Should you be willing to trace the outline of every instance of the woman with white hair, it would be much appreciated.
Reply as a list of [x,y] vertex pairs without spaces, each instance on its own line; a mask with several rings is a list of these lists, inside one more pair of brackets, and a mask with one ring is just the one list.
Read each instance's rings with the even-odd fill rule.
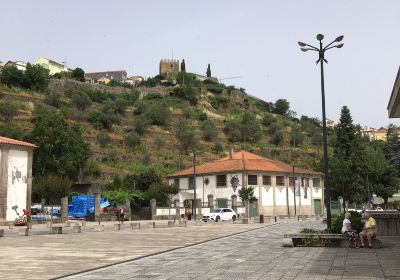
[[347,237],[349,241],[349,247],[356,248],[358,249],[359,248],[357,242],[358,244],[358,237],[357,233],[353,231],[351,227],[351,223],[350,219],[351,217],[350,213],[346,212],[345,214],[345,218],[344,218],[341,231],[343,235]]

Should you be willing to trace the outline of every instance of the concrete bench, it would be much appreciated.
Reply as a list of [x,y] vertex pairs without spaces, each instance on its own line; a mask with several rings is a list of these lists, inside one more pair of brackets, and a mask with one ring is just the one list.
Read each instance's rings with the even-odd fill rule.
[[[348,238],[340,234],[330,234],[308,233],[301,233],[299,234],[284,234],[283,242],[282,247],[291,247],[289,239],[293,240],[292,241],[292,246],[296,247],[297,246],[306,246],[303,241],[306,240],[312,240],[312,239],[324,241],[332,241],[334,246],[336,244],[342,248],[349,248],[349,242]],[[382,248],[382,241],[376,238],[372,239],[372,248]]]
[[132,230],[135,229],[140,229],[140,223],[130,223],[131,228]]
[[64,224],[64,227],[70,227],[71,225],[72,224],[68,221],[67,220]]
[[179,222],[178,226],[181,227],[187,227],[187,221],[179,221]]
[[52,226],[51,229],[51,234],[62,234],[62,226]]
[[155,226],[155,222],[149,222],[147,223],[148,227],[153,228],[157,227]]
[[167,223],[168,227],[174,227],[175,225],[175,221],[168,221],[168,225]]
[[76,233],[81,233],[81,226],[79,224],[75,224],[73,227],[73,232]]
[[4,237],[4,229],[0,229],[0,237]]
[[96,225],[95,227],[95,231],[101,232],[104,231],[104,225]]
[[29,229],[25,227],[21,228],[19,228],[18,231],[18,235],[21,236],[28,236],[29,234]]
[[114,229],[117,230],[121,230],[121,224],[114,224]]

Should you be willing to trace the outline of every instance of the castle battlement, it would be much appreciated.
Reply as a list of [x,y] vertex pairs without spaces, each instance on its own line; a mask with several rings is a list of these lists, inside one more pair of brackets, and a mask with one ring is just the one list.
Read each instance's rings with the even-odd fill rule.
[[177,59],[161,59],[160,63],[179,63],[179,60]]

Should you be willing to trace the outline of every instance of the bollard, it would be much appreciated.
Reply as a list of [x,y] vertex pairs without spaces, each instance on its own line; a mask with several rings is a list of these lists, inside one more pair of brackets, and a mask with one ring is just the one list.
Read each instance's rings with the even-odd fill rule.
[[32,224],[30,223],[27,224],[28,229],[32,229]]
[[174,227],[175,222],[173,221],[168,221],[168,227]]
[[62,226],[53,226],[51,229],[51,234],[62,234]]
[[100,232],[104,231],[104,225],[96,225],[95,228],[95,230]]
[[12,230],[14,226],[12,225],[14,224],[9,224],[9,229]]
[[76,225],[76,223],[73,227],[73,232],[76,233],[81,233],[81,226],[80,225]]
[[242,220],[242,224],[248,224],[249,223],[249,219],[247,218],[243,218]]
[[67,220],[64,224],[65,227],[70,227],[70,222],[68,221]]
[[114,224],[114,229],[119,230],[121,229],[121,224]]
[[84,228],[86,225],[86,221],[81,221],[81,224]]
[[264,223],[264,215],[261,214],[259,218],[259,223]]
[[0,237],[4,237],[4,229],[0,229]]
[[275,222],[277,222],[277,216],[274,217]]
[[29,235],[29,231],[28,228],[19,228],[18,231],[18,235],[21,236],[27,236]]
[[155,228],[155,222],[148,222],[148,226],[152,228]]

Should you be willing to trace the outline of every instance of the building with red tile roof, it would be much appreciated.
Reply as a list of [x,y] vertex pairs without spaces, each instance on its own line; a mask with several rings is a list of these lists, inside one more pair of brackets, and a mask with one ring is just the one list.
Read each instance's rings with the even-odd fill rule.
[[[254,188],[255,197],[258,199],[250,205],[250,215],[255,216],[261,214],[269,216],[284,215],[320,215],[324,213],[323,204],[323,174],[270,159],[243,150],[235,153],[231,152],[229,156],[220,159],[196,166],[196,179],[194,179],[193,167],[167,175],[170,184],[178,184],[181,192],[175,197],[176,203],[183,207],[189,208],[193,206],[194,190],[196,184],[196,197],[197,204],[205,208],[226,207],[236,208],[239,213],[244,211],[237,191],[241,188],[250,186]],[[296,197],[294,193],[294,185],[296,185]]]
[[31,203],[32,166],[33,155],[33,151],[37,146],[33,144],[26,142],[5,137],[0,136],[0,221],[14,221],[17,217],[23,213],[23,209],[30,209]]

